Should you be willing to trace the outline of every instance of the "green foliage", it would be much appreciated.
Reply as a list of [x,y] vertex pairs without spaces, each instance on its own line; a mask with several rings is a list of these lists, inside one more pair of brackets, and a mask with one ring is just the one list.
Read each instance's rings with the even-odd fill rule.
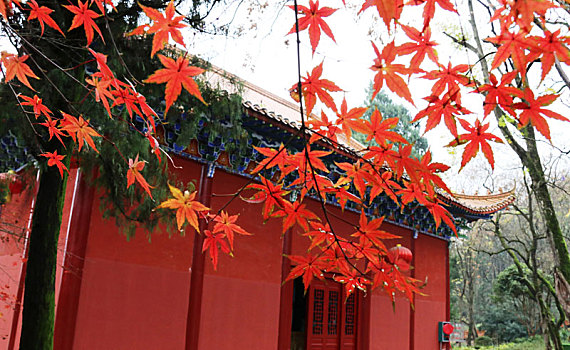
[[544,343],[541,336],[536,336],[534,337],[521,339],[517,339],[517,341],[509,343],[505,343],[497,345],[484,346],[466,347],[462,347],[459,349],[466,350],[473,350],[477,349],[482,350],[544,350]]
[[522,277],[514,264],[513,264],[499,274],[493,285],[493,291],[498,301],[503,301],[509,298],[520,298],[528,295],[528,290],[523,281],[524,278],[530,278],[531,272],[526,266],[522,272],[526,275]]
[[481,329],[486,330],[486,334],[500,342],[506,342],[515,340],[516,338],[527,337],[528,335],[524,326],[520,320],[520,315],[513,303],[500,303],[498,304],[492,303],[486,307],[480,315]]
[[[168,174],[169,158],[161,152],[162,162],[158,161],[145,135],[146,127],[123,107],[112,107],[113,118],[109,118],[101,104],[95,101],[95,93],[85,90],[85,77],[97,70],[97,65],[90,53],[84,48],[69,50],[69,46],[86,40],[74,31],[69,33],[65,40],[48,40],[52,34],[49,30],[42,39],[37,33],[30,33],[29,41],[49,57],[55,57],[55,63],[66,71],[59,70],[53,63],[43,61],[43,56],[32,56],[40,65],[47,68],[42,78],[43,84],[37,84],[37,92],[28,90],[24,93],[30,97],[37,93],[48,107],[57,115],[59,110],[77,116],[82,115],[103,137],[94,139],[98,152],[88,149],[72,153],[89,175],[97,175],[91,179],[99,188],[102,210],[105,217],[114,218],[118,227],[130,238],[138,227],[143,226],[151,233],[160,221],[170,222],[171,218],[153,211],[158,204],[168,196],[168,182],[185,188],[190,184],[179,184]],[[222,141],[233,140],[225,143],[228,154],[246,152],[248,133],[240,126],[243,109],[239,93],[230,94],[218,87],[202,80],[197,80],[206,105],[184,91],[165,118],[161,112],[164,108],[164,85],[141,83],[153,72],[162,67],[157,57],[150,59],[152,36],[138,36],[128,37],[123,34],[138,26],[138,19],[142,12],[136,2],[118,1],[117,12],[108,13],[109,31],[104,30],[105,43],[96,39],[90,47],[95,51],[107,55],[107,63],[119,79],[129,82],[135,90],[146,97],[146,101],[160,116],[156,121],[159,135],[154,135],[164,146],[165,138],[159,139],[170,131],[175,138],[168,141],[184,148],[199,135],[207,135],[209,141],[221,136]],[[35,123],[33,114],[24,114],[8,84],[1,84],[0,89],[0,137],[10,134],[27,153],[19,158],[27,160],[33,159],[40,164],[45,163],[45,158],[38,156],[49,149],[47,129]],[[127,188],[128,161],[138,156],[147,162],[141,174],[153,188],[153,199],[146,195],[137,184]],[[190,11],[191,25],[202,28],[200,12],[213,1],[194,1],[194,8]],[[60,23],[69,21],[67,10],[61,13],[54,13],[54,19]],[[210,68],[209,64],[195,57],[191,57],[191,64],[206,69]],[[170,2],[159,0],[144,5],[157,8],[164,8]],[[165,54],[172,57],[187,53],[172,49]],[[15,18],[14,26],[25,26],[25,20]],[[12,162],[3,162],[8,167],[13,168]],[[234,90],[240,91],[237,81]]]
[[481,336],[477,338],[476,338],[474,342],[476,346],[489,346],[493,345],[493,341],[491,337],[487,336]]

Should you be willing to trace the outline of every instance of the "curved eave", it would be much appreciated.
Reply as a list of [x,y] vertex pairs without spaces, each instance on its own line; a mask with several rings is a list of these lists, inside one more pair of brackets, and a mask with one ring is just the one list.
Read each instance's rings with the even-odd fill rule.
[[471,221],[479,219],[486,219],[491,217],[491,215],[507,207],[514,202],[516,198],[514,193],[515,189],[503,193],[484,195],[472,195],[440,193],[440,199],[448,206],[450,211],[455,215],[462,216]]

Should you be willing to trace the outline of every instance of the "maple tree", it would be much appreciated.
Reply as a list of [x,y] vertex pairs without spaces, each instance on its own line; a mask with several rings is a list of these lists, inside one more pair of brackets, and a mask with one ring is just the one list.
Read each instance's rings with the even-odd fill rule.
[[[201,25],[194,17],[177,15],[174,1],[159,1],[155,7],[126,1],[80,0],[63,5],[56,1],[0,1],[3,26],[19,44],[18,54],[2,53],[4,80],[12,94],[12,104],[21,109],[28,134],[36,139],[37,159],[43,169],[38,198],[45,198],[48,207],[53,200],[61,202],[71,156],[98,158],[115,157],[114,165],[103,167],[103,179],[115,170],[132,196],[159,198],[153,209],[171,210],[179,230],[188,225],[198,231],[198,219],[209,223],[202,250],[208,251],[215,268],[220,253],[233,253],[235,235],[250,235],[236,223],[238,217],[224,211],[210,213],[208,208],[197,201],[194,189],[182,191],[163,178],[161,183],[144,169],[148,161],[162,174],[167,171],[156,136],[156,123],[168,113],[182,119],[181,113],[170,108],[183,99],[194,99],[195,116],[209,104],[204,88],[193,79],[203,72],[185,53],[168,46],[170,39],[185,48],[181,30],[190,24]],[[323,271],[335,273],[335,280],[344,284],[348,295],[356,290],[383,289],[393,297],[398,290],[411,299],[421,283],[405,274],[404,268],[382,242],[395,237],[380,229],[383,218],[369,218],[363,208],[352,233],[338,233],[327,217],[326,200],[333,195],[344,208],[348,200],[364,207],[383,193],[399,207],[416,201],[432,214],[436,227],[445,224],[455,230],[452,217],[436,194],[439,190],[450,191],[438,175],[449,167],[434,161],[427,151],[420,160],[412,157],[412,145],[394,130],[398,120],[383,117],[380,111],[373,111],[369,120],[362,120],[366,108],[349,106],[334,95],[342,89],[325,76],[324,60],[291,87],[291,95],[300,105],[302,148],[296,150],[282,144],[278,149],[256,148],[265,157],[254,170],[259,181],[246,187],[252,196],[240,195],[245,202],[263,203],[263,218],[281,220],[283,232],[297,226],[311,242],[308,254],[289,257],[295,265],[287,279],[302,277],[306,289],[314,277],[322,278]],[[392,37],[385,46],[372,40],[370,68],[374,77],[372,99],[385,87],[414,105],[425,105],[414,99],[409,87],[410,79],[421,79],[433,84],[425,107],[415,116],[414,121],[426,119],[425,132],[442,125],[450,132],[451,146],[463,145],[462,168],[481,150],[493,168],[495,162],[489,142],[502,139],[488,131],[492,112],[501,133],[529,169],[533,182],[539,184],[542,174],[538,154],[525,155],[536,148],[535,130],[550,140],[548,119],[569,120],[548,108],[559,96],[536,91],[530,69],[535,61],[542,60],[539,83],[555,69],[566,81],[561,64],[570,62],[566,33],[547,20],[549,10],[567,11],[566,5],[550,1],[500,2],[488,20],[500,23],[501,34],[485,38],[495,49],[490,68],[473,18],[472,22],[477,39],[472,45],[463,39],[451,38],[476,53],[479,60],[473,65],[440,62],[430,26],[438,8],[457,14],[454,4],[445,0],[408,1],[358,0],[359,13],[375,11]],[[326,23],[342,8],[320,7],[319,2],[310,0],[308,6],[290,5],[297,18],[289,34],[308,35],[313,55],[320,44],[321,30],[335,42],[332,28]],[[325,160],[341,142],[339,134],[349,138],[353,132],[363,133],[370,144],[354,151],[353,163],[336,163],[345,173],[333,182],[328,176],[330,163]],[[570,259],[555,216],[548,206],[548,189],[536,187],[563,276],[570,280]],[[26,313],[35,309],[25,307],[22,348],[49,347],[53,337],[48,316],[32,322]],[[150,68],[133,74],[120,51],[129,49],[128,40],[144,42]],[[49,229],[57,237],[62,210],[53,205],[41,215],[33,213],[32,236]],[[53,294],[53,281],[35,289],[49,272],[33,272],[34,260],[29,260],[25,301],[33,293]],[[404,24],[401,15],[406,7],[423,5],[422,28]],[[481,119],[462,105],[464,92],[482,94]],[[43,36],[63,38],[74,45],[74,66],[61,57],[63,49]],[[123,135],[135,134],[140,149],[121,149],[121,136],[108,123],[121,126]],[[63,93],[46,72],[47,66],[72,89]],[[322,214],[308,209],[305,201],[310,195],[322,201]],[[51,96],[27,78],[49,82],[57,93]],[[280,174],[277,184],[262,176],[264,171],[277,166]],[[54,217],[46,229],[39,226],[45,215]],[[35,244],[31,242],[30,254],[42,255]],[[142,12],[146,15],[145,23],[134,28]],[[473,67],[480,63],[483,77],[475,75]],[[513,133],[524,135],[525,150]],[[54,269],[53,256],[44,264]],[[33,37],[23,30],[35,27]],[[310,114],[320,107],[320,118]],[[157,96],[165,98],[164,111]],[[109,55],[116,56],[112,65],[107,59]],[[53,303],[39,307],[53,310]],[[162,66],[150,60],[156,55]],[[530,33],[535,27],[543,36]],[[323,139],[333,146],[323,148]],[[296,198],[285,196],[294,190]],[[167,199],[166,186],[173,198]],[[37,123],[26,117],[33,115]]]

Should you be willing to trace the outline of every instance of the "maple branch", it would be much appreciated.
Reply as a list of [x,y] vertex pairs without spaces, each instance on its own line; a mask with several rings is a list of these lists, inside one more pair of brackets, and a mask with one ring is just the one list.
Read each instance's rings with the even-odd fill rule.
[[444,32],[442,33],[448,37],[448,38],[452,39],[453,42],[470,50],[476,53],[478,53],[477,49],[475,47],[468,43],[466,38],[464,37],[460,40],[461,39],[457,38],[446,32]]
[[558,58],[558,57],[555,56],[555,63],[554,61],[555,67],[556,69],[559,74],[560,77],[563,81],[566,87],[570,89],[570,79],[566,74],[562,67]]
[[[8,82],[9,87],[15,98],[19,106],[31,127],[33,131],[35,140],[41,152],[43,153],[42,146],[41,148],[41,143],[38,139],[41,135],[38,133],[28,115],[28,113],[23,107],[18,96],[19,96],[14,89],[12,85],[12,83]],[[6,76],[3,67],[0,67],[0,69],[4,76]]]
[[[61,71],[78,84],[88,90],[88,88],[80,81],[71,74],[65,69],[60,66],[54,61],[47,56],[40,50],[32,44],[17,31],[8,24],[5,26],[10,29],[12,33],[19,37],[22,41],[26,43],[26,45],[30,47],[55,67]],[[39,65],[37,64],[32,55],[29,55],[39,69],[43,71]],[[65,99],[68,104],[69,102],[66,97]],[[55,86],[53,82],[50,81],[51,84]],[[48,77],[47,76],[44,72],[44,76]]]
[[124,60],[122,56],[122,54],[119,50],[116,44],[113,33],[112,33],[108,19],[107,13],[108,12],[104,11],[104,16],[106,27],[110,37],[111,41],[111,42],[116,53],[122,66],[124,67],[126,71],[131,77],[135,83],[140,84],[141,84],[132,73]]
[[[484,53],[475,18],[473,7],[472,0],[468,0],[470,19],[469,21],[471,25],[477,49],[477,54],[479,57],[485,81],[488,85],[490,81],[489,77],[490,74],[487,62],[484,58],[487,56]],[[508,143],[521,159],[522,160],[527,158],[525,149],[515,140],[507,125],[501,126],[501,123],[498,123],[498,126]],[[497,121],[500,121],[502,115],[502,111],[497,105],[493,111]]]
[[297,89],[299,96],[299,103],[301,122],[301,132],[303,132],[306,126],[305,123],[303,107],[303,99],[301,78],[302,74],[301,73],[300,42],[299,28],[298,11],[298,7],[297,0],[294,0],[295,24],[295,29],[297,41],[297,72],[298,74]]

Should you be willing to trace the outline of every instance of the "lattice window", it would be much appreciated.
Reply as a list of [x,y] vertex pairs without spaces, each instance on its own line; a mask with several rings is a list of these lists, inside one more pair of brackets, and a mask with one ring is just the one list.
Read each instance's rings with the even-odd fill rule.
[[354,293],[349,296],[346,302],[345,323],[345,334],[348,335],[352,335],[354,334],[355,326],[355,295]]
[[338,309],[339,295],[338,291],[329,291],[328,317],[327,323],[328,327],[327,326],[328,335],[337,335]]
[[314,289],[313,318],[312,333],[318,335],[323,333],[323,327],[324,295],[324,290],[320,289]]

